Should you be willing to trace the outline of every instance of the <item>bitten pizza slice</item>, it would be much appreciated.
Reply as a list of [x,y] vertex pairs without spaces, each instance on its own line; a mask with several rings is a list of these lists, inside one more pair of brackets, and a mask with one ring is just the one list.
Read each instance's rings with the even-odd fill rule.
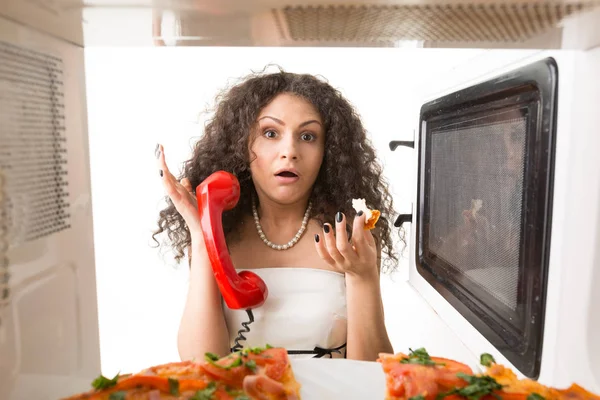
[[365,223],[364,230],[370,230],[374,228],[381,214],[379,210],[372,210],[367,207],[365,199],[359,198],[361,199],[352,199],[352,206],[356,212],[362,211],[365,215]]

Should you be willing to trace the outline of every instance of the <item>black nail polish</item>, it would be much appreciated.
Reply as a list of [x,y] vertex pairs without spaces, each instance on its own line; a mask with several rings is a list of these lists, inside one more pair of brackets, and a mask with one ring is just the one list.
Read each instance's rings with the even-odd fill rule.
[[339,223],[341,223],[343,218],[343,214],[340,212],[339,211],[336,215],[336,221]]
[[325,233],[329,233],[330,229],[328,224],[325,224],[323,228]]
[[363,211],[361,209],[357,214],[358,218],[359,217],[363,215]]
[[315,242],[317,242],[318,243],[320,239],[318,234],[315,234],[315,235],[314,239],[315,237]]
[[163,177],[163,170],[161,170],[163,169],[159,170],[160,176]]

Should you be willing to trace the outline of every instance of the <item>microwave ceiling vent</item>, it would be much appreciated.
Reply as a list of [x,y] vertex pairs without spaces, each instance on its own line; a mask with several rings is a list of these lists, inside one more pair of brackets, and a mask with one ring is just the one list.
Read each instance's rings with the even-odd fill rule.
[[572,14],[592,8],[600,2],[581,1],[577,2],[538,1],[534,2],[503,2],[447,3],[392,5],[357,5],[288,6],[281,9],[280,13],[289,33],[290,39],[296,41],[359,42],[371,42],[383,44],[406,40],[445,42],[523,42],[558,26],[562,19]]

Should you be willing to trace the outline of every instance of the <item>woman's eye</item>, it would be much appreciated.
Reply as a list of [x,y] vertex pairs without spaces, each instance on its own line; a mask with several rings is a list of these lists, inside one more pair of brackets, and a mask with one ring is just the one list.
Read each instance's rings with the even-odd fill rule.
[[307,133],[306,133],[302,135],[301,138],[304,141],[311,141],[315,140],[315,136],[311,134]]
[[264,136],[268,138],[275,138],[277,134],[275,131],[271,130],[267,130],[266,132],[265,130]]

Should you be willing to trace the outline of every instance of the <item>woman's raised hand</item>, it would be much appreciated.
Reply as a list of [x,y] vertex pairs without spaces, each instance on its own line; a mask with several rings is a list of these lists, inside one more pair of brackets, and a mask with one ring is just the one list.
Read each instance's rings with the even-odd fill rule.
[[365,223],[365,215],[360,211],[353,220],[352,240],[350,243],[346,230],[346,219],[343,213],[337,212],[335,219],[336,223],[335,230],[330,224],[326,223],[323,229],[323,235],[315,235],[315,241],[316,249],[321,258],[337,271],[362,278],[378,278],[378,258],[377,247],[373,236],[370,230],[364,229]]
[[166,192],[177,210],[183,218],[187,225],[192,237],[201,233],[200,222],[200,216],[197,207],[197,201],[195,195],[195,191],[187,178],[183,178],[180,182],[171,174],[167,166],[165,159],[164,149],[162,145],[157,145],[156,154],[158,161],[159,172]]

